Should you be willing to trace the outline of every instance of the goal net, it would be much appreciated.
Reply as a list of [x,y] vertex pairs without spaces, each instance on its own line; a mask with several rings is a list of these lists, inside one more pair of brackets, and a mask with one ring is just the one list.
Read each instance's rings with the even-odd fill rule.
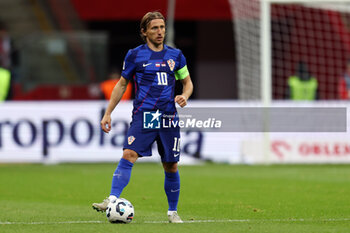
[[328,0],[304,0],[230,0],[231,9],[233,17],[235,36],[237,48],[239,100],[261,100],[265,98],[274,99],[288,99],[290,94],[288,90],[288,78],[302,72],[316,78],[318,85],[317,98],[322,100],[339,99],[339,82],[347,67],[347,62],[350,58],[350,1]]

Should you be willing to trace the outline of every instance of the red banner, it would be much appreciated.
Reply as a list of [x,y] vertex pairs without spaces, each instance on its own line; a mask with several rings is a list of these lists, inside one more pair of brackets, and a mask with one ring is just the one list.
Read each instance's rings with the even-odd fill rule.
[[[72,3],[81,19],[86,20],[140,20],[146,12],[158,10],[166,16],[167,10],[167,1],[163,0],[150,0],[146,1],[142,0],[125,1],[117,0],[71,0]],[[230,6],[228,0],[209,0],[205,1],[197,0],[176,0],[176,5],[175,16],[176,20],[231,20],[231,15]]]

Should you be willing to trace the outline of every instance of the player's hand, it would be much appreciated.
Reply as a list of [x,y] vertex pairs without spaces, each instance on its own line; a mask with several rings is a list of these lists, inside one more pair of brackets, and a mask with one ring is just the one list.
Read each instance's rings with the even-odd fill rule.
[[179,104],[179,106],[183,108],[184,107],[187,105],[187,98],[185,96],[181,95],[177,95],[174,100],[175,100],[175,102]]
[[109,114],[105,114],[102,119],[101,122],[101,126],[102,130],[106,133],[110,133],[109,132],[111,129],[111,116]]

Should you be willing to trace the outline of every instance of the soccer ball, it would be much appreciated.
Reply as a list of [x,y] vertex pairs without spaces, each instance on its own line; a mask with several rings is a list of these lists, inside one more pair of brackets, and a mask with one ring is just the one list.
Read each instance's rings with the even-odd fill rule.
[[109,203],[107,207],[106,214],[108,221],[112,223],[130,223],[132,220],[134,216],[134,208],[132,204],[127,200],[123,198],[117,198],[116,200]]

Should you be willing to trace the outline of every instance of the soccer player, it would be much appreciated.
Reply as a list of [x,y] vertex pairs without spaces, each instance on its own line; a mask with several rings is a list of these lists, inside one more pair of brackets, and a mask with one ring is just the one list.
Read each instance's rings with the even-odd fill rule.
[[[193,90],[193,85],[187,67],[185,58],[181,51],[170,47],[164,44],[165,30],[165,20],[162,14],[158,12],[148,12],[143,17],[140,24],[140,30],[141,36],[145,43],[133,49],[129,50],[125,58],[121,78],[114,88],[108,106],[101,122],[102,130],[107,133],[111,130],[111,113],[119,102],[126,89],[128,82],[134,77],[136,88],[135,98],[133,103],[132,120],[123,147],[123,155],[114,173],[112,181],[110,196],[101,203],[94,203],[92,207],[98,211],[105,211],[109,202],[113,201],[120,196],[123,190],[127,185],[130,178],[133,165],[139,157],[147,156],[151,156],[151,150],[152,144],[156,141],[163,166],[165,174],[164,187],[169,206],[167,214],[170,223],[183,223],[177,212],[177,207],[179,198],[180,186],[180,178],[178,170],[180,134],[179,127],[149,129],[145,128],[145,122],[144,115],[151,114],[151,118],[148,119],[151,125],[164,116],[174,116],[172,120],[178,119],[175,104],[176,103],[181,107],[187,106],[187,101]],[[180,80],[183,86],[182,94],[174,97],[175,81]]]

